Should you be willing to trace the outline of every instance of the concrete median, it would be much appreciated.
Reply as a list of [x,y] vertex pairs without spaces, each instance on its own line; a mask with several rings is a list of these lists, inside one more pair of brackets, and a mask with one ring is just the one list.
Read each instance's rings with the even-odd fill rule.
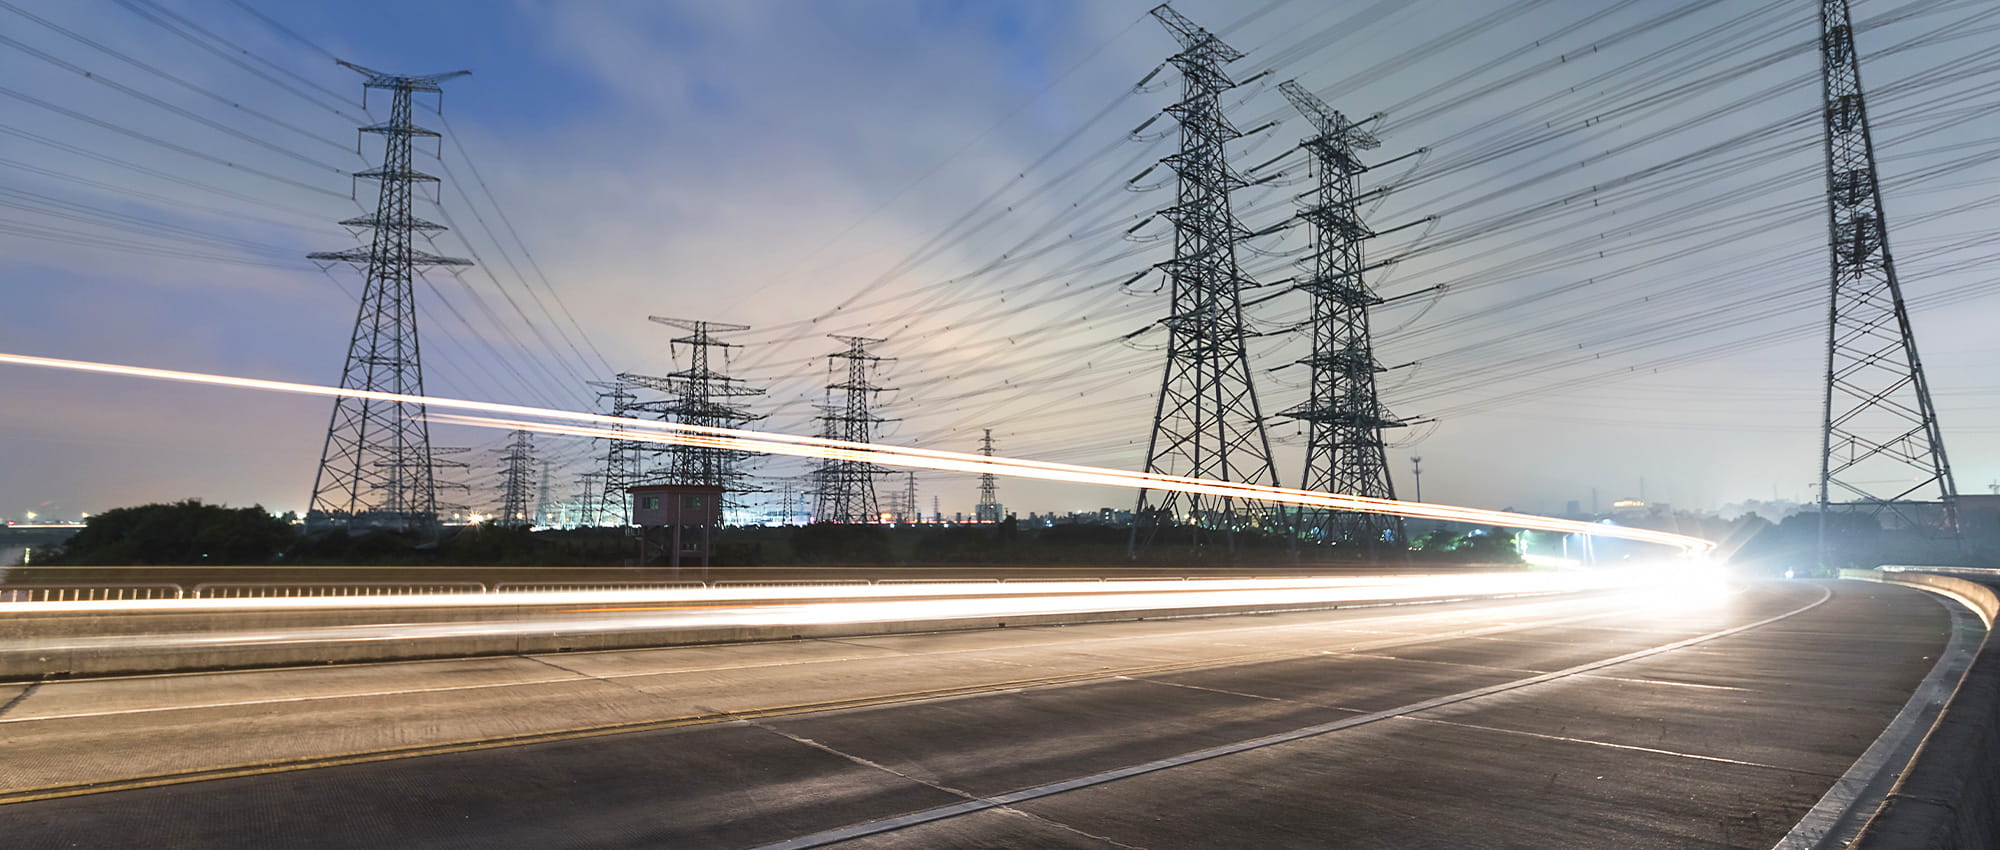
[[[379,607],[341,607],[337,602],[315,608],[95,614],[26,611],[0,619],[0,682],[267,667],[294,667],[458,657],[533,654],[845,637],[1369,607],[1541,595],[1557,591],[1524,590],[1493,593],[1432,593],[1334,601],[1173,606],[980,616],[918,617],[879,621],[782,624],[681,625],[649,628],[607,627],[564,619],[576,604],[493,604],[395,608],[391,618]],[[462,623],[467,633],[401,637],[392,632],[396,626],[448,626]],[[761,607],[822,603],[825,599],[800,595],[754,600]],[[505,622],[510,628],[490,634],[477,634],[483,624]],[[270,635],[318,629],[316,634],[281,640]],[[171,639],[120,641],[121,635]],[[547,628],[518,625],[546,618]]]

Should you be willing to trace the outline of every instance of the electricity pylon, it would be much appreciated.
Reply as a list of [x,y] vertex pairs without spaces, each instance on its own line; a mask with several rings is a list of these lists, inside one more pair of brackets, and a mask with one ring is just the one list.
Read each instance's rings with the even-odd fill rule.
[[551,472],[552,464],[544,458],[541,462],[541,471],[536,501],[535,524],[545,528],[553,528],[559,524],[558,510],[553,500],[551,481]]
[[[991,472],[981,473],[978,502],[975,511],[975,519],[980,522],[1000,522],[1003,518],[1003,508],[997,497],[997,477]],[[994,447],[991,429],[984,429],[980,453],[987,457],[993,457]]]
[[504,448],[500,459],[503,465],[500,478],[502,496],[501,505],[492,520],[498,525],[524,527],[531,526],[535,520],[531,504],[530,482],[535,460],[532,438],[527,430],[512,431],[510,442]]
[[[1911,529],[1937,529],[1957,538],[1955,485],[1892,256],[1849,11],[1845,0],[1821,0],[1824,114],[1831,280],[1820,494],[1820,554],[1823,565],[1829,561],[1828,518],[1834,508],[1880,523],[1884,518]],[[1934,492],[1943,512],[1927,519],[1922,508]]]
[[[673,338],[670,345],[687,347],[689,367],[660,377],[620,374],[620,380],[667,394],[667,400],[641,405],[669,422],[716,428],[739,428],[764,417],[729,403],[728,399],[762,395],[764,390],[746,386],[743,381],[712,368],[711,348],[726,352],[737,345],[717,339],[714,333],[749,330],[747,325],[651,316],[652,322],[689,331],[686,335]],[[756,492],[745,484],[747,476],[740,467],[745,453],[712,447],[671,444],[662,448],[667,458],[662,478],[667,483],[722,486],[727,494]],[[725,497],[726,507],[741,510],[741,502]]]
[[907,471],[906,487],[900,502],[900,509],[896,518],[898,523],[921,523],[918,499],[918,485],[915,471]]
[[[391,93],[390,117],[384,122],[359,129],[385,138],[382,165],[353,175],[379,182],[375,213],[342,221],[343,226],[374,231],[367,247],[307,255],[315,261],[348,263],[365,270],[365,283],[340,383],[341,388],[419,396],[424,395],[413,278],[423,266],[470,266],[469,260],[440,256],[414,248],[413,237],[446,229],[412,214],[413,183],[438,180],[411,166],[413,136],[441,136],[412,122],[412,97],[415,92],[441,93],[440,82],[470,73],[461,71],[425,76],[390,75],[345,62],[338,63],[367,77],[363,90],[384,89]],[[344,397],[336,399],[316,476],[307,519],[309,529],[434,531],[438,523],[436,488],[425,404]]]
[[[613,438],[600,438],[605,446],[605,462],[597,504],[585,507],[592,512],[587,521],[589,525],[622,527],[631,525],[629,488],[642,483],[646,442]],[[590,385],[599,389],[598,398],[610,402],[610,416],[631,419],[640,406],[636,395],[623,374],[616,381],[591,381]],[[607,431],[622,432],[627,429],[621,424],[606,425]]]
[[[1278,86],[1284,95],[1312,124],[1318,133],[1301,144],[1312,156],[1319,177],[1317,193],[1299,214],[1313,229],[1309,277],[1297,286],[1311,295],[1311,352],[1300,362],[1311,369],[1309,397],[1302,404],[1277,414],[1306,422],[1308,429],[1302,489],[1388,499],[1395,499],[1382,431],[1406,425],[1387,414],[1377,395],[1376,375],[1384,370],[1374,354],[1369,325],[1369,309],[1384,302],[1365,285],[1365,241],[1377,235],[1363,221],[1356,206],[1357,176],[1367,170],[1356,151],[1379,147],[1381,141],[1293,81]],[[1405,543],[1402,517],[1361,512],[1300,509],[1293,531],[1311,542],[1347,541],[1372,547],[1387,538]]]
[[[849,346],[846,350],[828,355],[830,371],[836,361],[846,360],[846,378],[828,384],[829,404],[822,407],[823,436],[858,443],[871,443],[877,425],[885,420],[871,412],[874,395],[888,388],[872,383],[869,372],[873,366],[888,359],[868,353],[868,346],[885,340],[857,336],[829,335]],[[872,523],[881,519],[873,481],[879,472],[872,463],[847,458],[831,457],[823,461],[817,473],[814,522]],[[832,393],[841,392],[845,404],[833,405]]]
[[605,474],[600,471],[588,471],[577,475],[578,486],[579,490],[575,497],[576,516],[572,521],[577,527],[590,527],[599,525],[600,509],[599,483]]
[[[466,461],[454,459],[450,456],[466,454],[471,451],[470,447],[444,447],[432,445],[430,449],[433,487],[439,495],[435,504],[439,517],[469,515],[472,511],[470,504],[472,486],[462,477],[470,475],[471,465]],[[448,491],[463,494],[468,503],[451,502],[444,494]]]
[[[1236,85],[1221,67],[1244,55],[1163,4],[1150,12],[1175,35],[1182,49],[1169,59],[1182,76],[1183,98],[1165,111],[1178,119],[1181,149],[1164,160],[1177,173],[1177,202],[1161,213],[1175,225],[1174,258],[1160,264],[1171,283],[1167,358],[1148,445],[1145,472],[1271,485],[1278,483],[1268,437],[1251,379],[1240,293],[1244,279],[1236,261],[1235,246],[1248,235],[1231,210],[1230,193],[1245,183],[1227,164],[1225,143],[1242,135],[1225,117],[1220,95]],[[1232,549],[1239,529],[1279,524],[1282,515],[1264,503],[1237,504],[1232,498],[1167,492],[1149,509],[1152,493],[1140,491],[1130,544],[1133,554],[1163,525],[1186,523],[1198,547],[1218,536]]]

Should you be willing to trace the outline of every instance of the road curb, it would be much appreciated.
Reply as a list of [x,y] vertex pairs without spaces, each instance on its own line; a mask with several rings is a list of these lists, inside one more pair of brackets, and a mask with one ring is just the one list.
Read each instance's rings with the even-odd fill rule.
[[1842,578],[1886,583],[1918,588],[1954,598],[1979,614],[1989,627],[1976,655],[1898,780],[1850,846],[1854,850],[1910,850],[1918,848],[2000,847],[2000,810],[1991,803],[2000,797],[2000,647],[1992,639],[1991,627],[2000,611],[2000,597],[1986,584],[1952,576],[1896,570],[1842,571]]

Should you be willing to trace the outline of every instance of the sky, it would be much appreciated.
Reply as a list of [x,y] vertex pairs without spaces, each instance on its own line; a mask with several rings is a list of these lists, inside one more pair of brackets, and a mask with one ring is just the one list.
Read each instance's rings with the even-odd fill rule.
[[[757,429],[814,434],[836,333],[880,337],[882,442],[971,451],[989,427],[1002,455],[1139,469],[1165,356],[1160,262],[1171,254],[1169,171],[1152,165],[1178,143],[1170,119],[1149,120],[1177,98],[1172,36],[1137,2],[272,2],[268,0],[4,0],[0,39],[0,351],[325,384],[338,381],[361,277],[304,258],[358,244],[337,222],[372,203],[372,185],[350,177],[380,156],[379,140],[354,131],[387,105],[333,58],[398,74],[471,70],[419,104],[418,121],[447,134],[416,165],[442,179],[418,212],[450,227],[433,250],[477,261],[460,275],[434,270],[419,285],[427,390],[438,395],[588,410],[601,403],[589,381],[682,369],[687,353],[649,315],[745,324],[726,368],[759,388]],[[1252,231],[1285,223],[1314,178],[1295,146],[1309,131],[1274,86],[1293,79],[1351,117],[1377,115],[1370,223],[1370,258],[1395,259],[1368,280],[1390,303],[1374,315],[1383,401],[1401,417],[1436,421],[1392,432],[1391,465],[1400,495],[1415,495],[1410,459],[1422,456],[1425,500],[1543,512],[1636,496],[1697,508],[1775,497],[1807,501],[1818,473],[1827,278],[1816,20],[1809,3],[1706,0],[1452,0],[1235,3],[1217,0],[1174,7],[1247,55],[1231,65],[1232,165],[1269,181],[1235,193],[1235,212]],[[1854,5],[1892,241],[1961,492],[1984,492],[2000,475],[1995,379],[1994,187],[2000,183],[2000,67],[1981,0],[1865,0]],[[60,517],[179,497],[297,511],[307,502],[329,412],[325,401],[0,366],[0,515]],[[1252,366],[1264,412],[1288,410],[1302,398],[1304,296],[1286,290],[1307,237],[1296,225],[1244,245]],[[438,426],[436,444],[467,448],[460,501],[481,509],[498,500],[498,432]],[[1000,498],[1016,513],[1130,507],[1129,492],[1003,481]],[[543,437],[558,500],[600,461],[590,443]],[[971,513],[977,482],[944,473],[920,475],[921,503]],[[1298,427],[1275,417],[1270,428],[1282,483],[1300,480]],[[764,458],[754,464],[770,496],[803,486],[804,462]]]

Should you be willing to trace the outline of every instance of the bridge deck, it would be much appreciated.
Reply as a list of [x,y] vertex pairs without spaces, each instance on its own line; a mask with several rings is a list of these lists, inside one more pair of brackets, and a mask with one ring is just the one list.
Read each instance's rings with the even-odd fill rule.
[[[1759,584],[1710,603],[1630,593],[1361,610],[727,646],[152,677],[0,687],[0,810],[0,830],[24,846],[96,845],[140,835],[152,846],[760,846],[944,807],[983,808],[996,795],[1029,791],[1020,801],[855,837],[846,847],[1297,847],[1360,846],[1771,847],[1876,737],[1936,660],[1950,625],[1945,609],[1925,593],[1881,585]],[[1587,671],[1572,668],[1768,620],[1764,625]],[[1236,751],[1122,778],[1118,771],[1218,746]],[[1492,689],[1565,669],[1572,673],[1506,690]],[[1292,740],[1253,745],[1259,737],[1317,730]]]

